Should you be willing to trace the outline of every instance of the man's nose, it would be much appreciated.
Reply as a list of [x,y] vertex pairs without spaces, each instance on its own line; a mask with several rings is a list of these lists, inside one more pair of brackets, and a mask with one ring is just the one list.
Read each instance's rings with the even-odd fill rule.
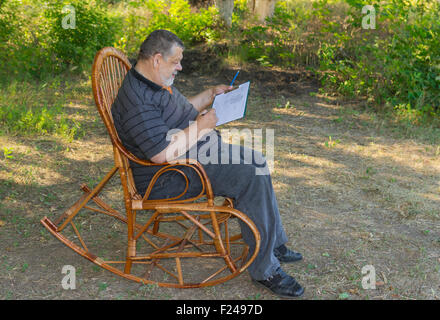
[[177,72],[178,71],[181,71],[182,70],[182,66],[180,62],[176,67]]

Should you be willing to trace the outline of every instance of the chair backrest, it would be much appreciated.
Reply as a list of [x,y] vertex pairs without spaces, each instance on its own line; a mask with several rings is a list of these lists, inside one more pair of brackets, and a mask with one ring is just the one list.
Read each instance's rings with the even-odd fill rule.
[[131,64],[125,54],[113,47],[105,47],[98,51],[95,57],[92,69],[92,87],[96,106],[109,134],[114,148],[115,164],[120,168],[127,179],[126,180],[121,176],[124,185],[128,186],[128,190],[123,190],[129,192],[132,198],[140,198],[136,190],[133,178],[127,157],[135,161],[137,158],[123,146],[114,125],[111,109],[113,102],[117,95],[119,89],[127,73],[131,69]]
[[131,67],[131,65],[126,56],[120,51],[112,47],[105,47],[96,53],[92,71],[92,85],[95,102],[102,119],[110,135],[113,144],[120,142],[119,138],[115,129],[111,111],[111,107],[125,76]]

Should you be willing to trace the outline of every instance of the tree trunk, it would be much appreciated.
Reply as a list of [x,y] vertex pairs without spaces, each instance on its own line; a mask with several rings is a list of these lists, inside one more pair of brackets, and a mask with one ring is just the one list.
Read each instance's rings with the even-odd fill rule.
[[234,0],[215,0],[215,4],[216,6],[219,10],[220,15],[228,27],[230,27],[232,23],[232,16],[234,5]]
[[264,23],[266,18],[268,17],[272,17],[274,13],[275,4],[277,0],[248,0],[248,4],[251,12],[256,16],[257,16],[260,22]]

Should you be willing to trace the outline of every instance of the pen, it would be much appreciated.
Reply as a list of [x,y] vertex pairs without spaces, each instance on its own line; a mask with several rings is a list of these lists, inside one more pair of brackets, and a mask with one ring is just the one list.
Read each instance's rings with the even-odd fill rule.
[[237,72],[234,77],[230,85],[231,86],[232,86],[240,71],[237,71]]

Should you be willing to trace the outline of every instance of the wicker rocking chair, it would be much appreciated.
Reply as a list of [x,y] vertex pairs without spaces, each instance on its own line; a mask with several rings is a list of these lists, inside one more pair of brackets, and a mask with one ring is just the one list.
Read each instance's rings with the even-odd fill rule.
[[[92,73],[92,84],[95,103],[108,132],[113,146],[114,156],[114,166],[93,189],[84,184],[81,185],[83,193],[76,203],[53,221],[46,216],[40,221],[54,236],[77,253],[101,267],[125,278],[146,284],[158,285],[166,287],[187,288],[203,287],[222,283],[242,273],[255,259],[260,247],[260,235],[254,223],[243,213],[233,208],[233,202],[230,198],[220,199],[220,206],[214,196],[210,182],[201,164],[194,160],[189,159],[184,163],[172,164],[168,163],[158,164],[137,158],[123,146],[115,129],[111,113],[111,106],[125,75],[132,66],[124,54],[115,48],[107,47],[100,50],[95,57]],[[176,171],[184,176],[188,185],[188,180],[183,171],[178,169],[183,166],[190,167],[197,172],[204,188],[198,196],[186,200],[179,199],[185,194],[186,188],[179,197],[160,200],[149,200],[149,194],[160,175],[168,171]],[[160,170],[156,173],[143,196],[137,193],[128,159],[145,166],[161,166]],[[109,205],[109,200],[102,195],[104,187],[119,188],[115,193],[120,195],[121,185],[124,198],[123,206],[119,211]],[[248,226],[253,233],[256,246],[252,255],[248,260],[249,248],[242,240],[238,222]],[[97,252],[103,256],[99,257],[90,251],[97,241],[101,243]],[[118,171],[121,183],[108,183]],[[118,241],[113,239],[115,233],[120,236]],[[108,228],[104,227],[105,223],[109,223]],[[119,212],[125,209],[125,215]],[[108,247],[102,248],[105,243]]]

